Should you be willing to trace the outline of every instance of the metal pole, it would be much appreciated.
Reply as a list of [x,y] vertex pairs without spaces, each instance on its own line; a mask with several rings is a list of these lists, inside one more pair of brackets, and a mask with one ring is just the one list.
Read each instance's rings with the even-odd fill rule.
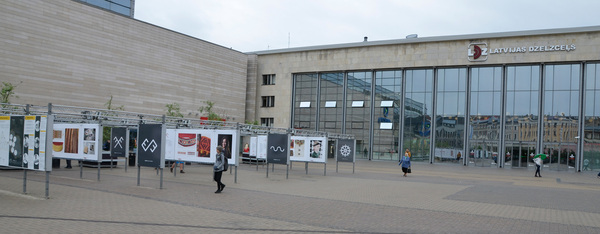
[[286,164],[286,179],[288,179],[289,175],[289,165]]
[[163,189],[163,168],[160,168],[160,189]]
[[235,170],[234,183],[237,183],[237,174],[238,166],[235,166]]
[[80,169],[80,179],[82,179],[83,170],[82,167],[82,161],[80,160],[78,160],[78,162]]
[[50,171],[46,171],[46,180],[45,193],[46,199],[49,199],[49,179]]
[[97,163],[97,172],[98,170],[97,175],[97,181],[100,181],[100,171],[101,159],[99,159]]
[[268,178],[269,173],[269,169],[268,164],[267,162],[266,173],[266,177]]
[[138,168],[137,181],[137,186],[140,186],[140,172],[141,168],[138,164]]
[[24,169],[23,182],[23,194],[26,194],[26,186],[27,182],[26,184],[27,178],[27,171],[28,170]]
[[339,162],[336,162],[336,173],[338,173],[338,168],[339,164],[338,166]]

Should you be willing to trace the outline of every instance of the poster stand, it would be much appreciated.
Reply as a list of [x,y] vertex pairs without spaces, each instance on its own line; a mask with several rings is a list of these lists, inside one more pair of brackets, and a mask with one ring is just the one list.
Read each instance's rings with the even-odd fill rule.
[[352,162],[352,172],[354,175],[355,171],[355,157],[356,141],[353,139],[337,139],[336,142],[336,152],[335,156],[336,166],[336,173],[338,173],[339,162]]

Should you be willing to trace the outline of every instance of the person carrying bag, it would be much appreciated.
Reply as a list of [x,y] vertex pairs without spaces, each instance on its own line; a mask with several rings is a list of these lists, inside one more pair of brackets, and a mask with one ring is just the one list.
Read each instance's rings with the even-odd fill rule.
[[403,177],[407,177],[407,173],[411,173],[411,154],[409,150],[410,149],[406,149],[404,156],[402,156],[402,157],[399,164],[402,168],[402,172],[404,173]]

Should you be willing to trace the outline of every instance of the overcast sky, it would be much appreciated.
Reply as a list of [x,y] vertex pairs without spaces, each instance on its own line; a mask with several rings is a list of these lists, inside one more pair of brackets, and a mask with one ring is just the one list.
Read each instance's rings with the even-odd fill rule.
[[369,41],[401,39],[412,33],[422,37],[472,34],[572,27],[593,26],[600,26],[600,1],[596,0],[167,0],[136,0],[135,5],[135,18],[140,20],[243,52],[247,52],[297,47],[361,42],[366,35]]

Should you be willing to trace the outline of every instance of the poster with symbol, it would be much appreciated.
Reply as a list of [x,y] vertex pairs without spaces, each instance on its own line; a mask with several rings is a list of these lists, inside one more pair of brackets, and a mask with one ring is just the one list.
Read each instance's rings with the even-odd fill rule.
[[164,154],[163,137],[165,134],[165,127],[161,124],[140,124],[138,129],[138,165],[141,166],[160,168],[164,168]]

